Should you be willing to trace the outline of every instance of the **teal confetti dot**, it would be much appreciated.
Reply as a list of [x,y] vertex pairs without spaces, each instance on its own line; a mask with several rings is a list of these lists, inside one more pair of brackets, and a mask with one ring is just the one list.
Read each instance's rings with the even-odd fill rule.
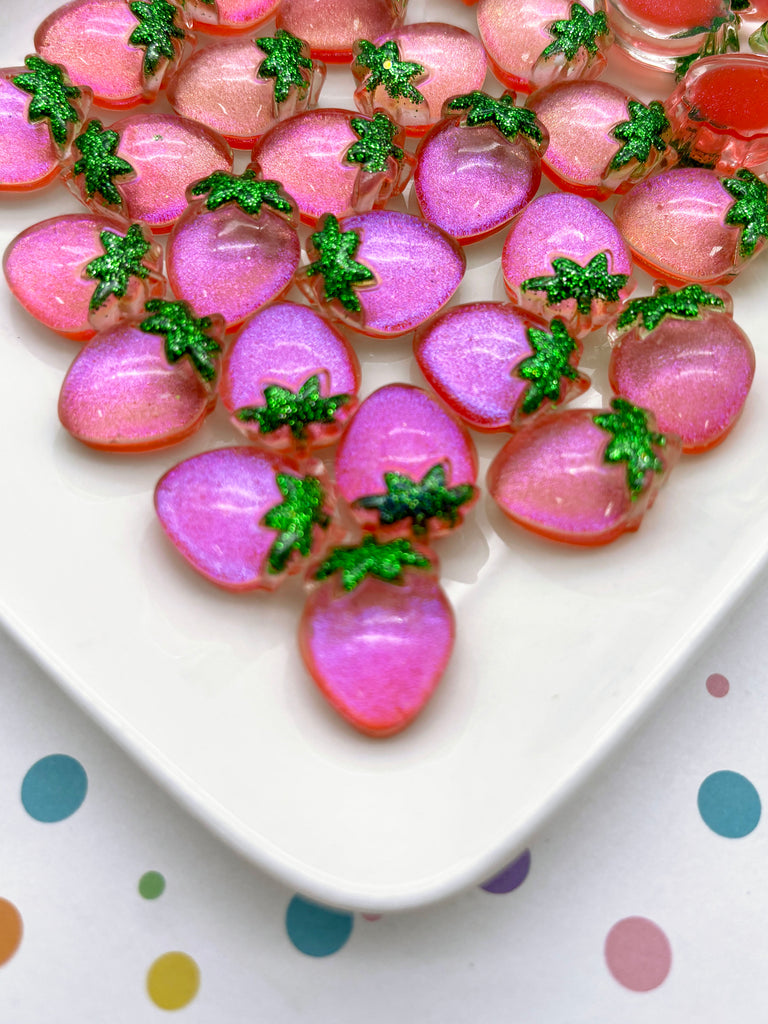
[[295,947],[304,954],[315,957],[324,957],[335,953],[343,947],[349,939],[353,925],[353,918],[351,914],[326,908],[297,895],[293,897],[288,906],[286,914],[286,927],[289,938]]
[[87,775],[81,763],[73,757],[62,754],[53,754],[39,760],[29,768],[24,777],[21,788],[21,801],[28,814],[37,821],[49,823],[61,821],[72,815],[83,803],[87,790]]
[[141,896],[146,899],[151,900],[157,899],[164,891],[166,883],[163,875],[156,871],[148,871],[143,874],[140,879],[138,885],[138,890]]
[[761,814],[761,803],[759,795],[753,784],[742,775],[736,772],[724,770],[713,773],[704,780],[698,792],[698,808],[702,818],[708,827],[718,835],[729,838],[741,838],[752,832],[758,824]]

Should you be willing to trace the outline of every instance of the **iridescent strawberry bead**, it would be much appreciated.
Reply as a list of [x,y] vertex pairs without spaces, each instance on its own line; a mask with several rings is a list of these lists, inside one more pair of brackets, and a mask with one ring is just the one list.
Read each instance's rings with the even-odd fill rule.
[[349,343],[329,323],[308,307],[288,302],[275,302],[251,317],[239,332],[226,355],[220,385],[220,396],[234,426],[250,440],[275,450],[292,449],[303,452],[336,442],[359,404],[360,368],[357,358]]
[[565,409],[553,412],[514,434],[494,459],[487,474],[487,488],[503,513],[515,523],[549,539],[584,546],[602,545],[616,540],[623,532],[636,530],[680,454],[680,438],[659,433],[652,413],[637,407],[623,398],[614,398],[609,409]]
[[87,115],[91,100],[91,91],[75,87],[60,66],[52,64],[33,54],[26,58],[25,67],[0,69],[0,191],[26,191],[44,187],[58,176],[61,164]]
[[295,205],[276,180],[263,180],[252,168],[239,175],[219,170],[188,188],[189,205],[173,228],[167,247],[167,272],[172,291],[177,298],[187,301],[199,316],[221,313],[229,329],[239,325],[248,316],[285,292],[290,286],[300,259],[300,245],[296,227]]
[[618,87],[601,81],[575,81],[552,84],[532,94],[525,103],[544,126],[549,136],[549,144],[542,158],[544,172],[560,189],[601,200],[616,192],[623,192],[658,169],[662,159],[668,164],[677,158],[670,144],[672,129],[660,101],[640,102]]
[[705,451],[724,441],[740,416],[754,377],[755,353],[749,339],[733,320],[731,298],[725,290],[690,284],[676,291],[657,283],[653,296],[632,300],[608,331],[612,349],[609,367],[609,379],[612,387],[632,402],[653,409],[660,430],[677,434],[682,439],[682,451],[692,453]]
[[335,461],[335,477],[338,490],[363,528],[388,537],[401,536],[435,537],[458,526],[477,498],[477,457],[474,445],[464,426],[435,399],[419,388],[403,384],[392,384],[380,388],[363,401],[341,439]]
[[415,194],[424,217],[450,234],[463,244],[483,238],[507,224],[535,195],[541,180],[541,155],[547,147],[547,131],[531,111],[515,106],[513,95],[508,93],[497,99],[480,90],[448,99],[443,109],[444,117],[419,143],[414,181]]
[[480,0],[477,9],[478,28],[495,76],[507,86],[518,91],[528,92],[562,79],[590,79],[598,77],[605,69],[607,61],[606,52],[614,40],[606,17],[605,0],[586,0],[582,3],[571,0]]
[[617,227],[605,213],[587,199],[572,194],[549,193],[536,198],[515,218],[505,241],[501,261],[505,287],[512,302],[549,321],[556,317],[562,320],[570,334],[579,338],[610,320],[634,289],[630,252]]
[[642,182],[619,200],[614,213],[616,224],[632,250],[634,260],[650,273],[667,281],[709,284],[729,282],[761,251],[768,236],[768,185],[745,168],[727,177],[705,168],[671,168]]
[[217,171],[231,171],[233,162],[232,150],[221,136],[197,122],[171,114],[148,113],[134,115],[117,121],[107,128],[98,120],[90,120],[75,141],[64,171],[65,182],[74,194],[97,213],[106,211],[134,221],[141,221],[156,233],[168,232],[187,207],[186,189],[195,182]]
[[369,535],[359,545],[336,548],[311,574],[312,583],[299,626],[299,646],[309,673],[334,710],[359,731],[375,737],[391,736],[409,725],[428,702],[444,673],[454,646],[455,624],[452,608],[438,581],[435,555],[402,539],[381,543]]
[[307,43],[285,31],[277,31],[274,36],[221,43],[198,50],[181,66],[169,85],[168,100],[179,115],[199,121],[218,132],[234,147],[248,149],[275,124],[316,105],[325,76],[325,65],[311,58]]
[[414,352],[421,371],[440,398],[468,425],[477,431],[492,432],[508,430],[532,421],[538,415],[583,393],[589,386],[589,379],[577,370],[582,345],[569,336],[561,321],[554,319],[548,327],[538,319],[507,303],[479,302],[449,308],[418,330],[414,338]]
[[401,0],[282,0],[277,13],[277,26],[308,39],[313,55],[325,61],[336,63],[349,63],[353,57],[353,45],[357,39],[374,39],[392,31],[402,23],[405,5]]
[[441,118],[443,105],[451,96],[468,93],[482,88],[487,73],[487,58],[482,46],[475,36],[455,26],[435,22],[407,25],[374,41],[360,40],[356,43],[352,72],[359,83],[355,93],[355,103],[362,112],[369,115],[380,109],[396,122],[404,127],[409,135],[421,135]]
[[278,124],[260,139],[252,152],[265,177],[278,177],[296,202],[303,220],[313,225],[323,214],[332,213],[338,218],[380,207],[404,189],[410,177],[414,159],[404,148],[405,131],[380,112],[368,117],[339,109],[324,108],[303,113]]
[[177,464],[160,479],[155,490],[155,508],[160,522],[171,542],[193,569],[218,586],[231,591],[274,590],[290,576],[299,573],[308,560],[320,558],[330,545],[340,543],[346,533],[337,522],[335,497],[322,463],[314,461],[297,462],[253,447],[227,447],[198,454]]
[[71,0],[54,11],[42,22],[35,35],[35,49],[47,60],[63,65],[75,84],[91,88],[96,105],[116,109],[133,107],[141,103],[152,102],[189,47],[194,44],[190,21],[177,0]]
[[22,232],[8,245],[2,265],[11,291],[28,312],[47,327],[74,340],[87,341],[98,331],[115,324],[122,318],[139,315],[147,299],[164,295],[166,282],[162,272],[162,250],[139,224],[128,225],[120,220],[82,213],[44,220]]
[[451,297],[461,282],[467,262],[457,243],[443,231],[419,218],[390,210],[375,210],[339,221],[332,213],[326,216],[308,242],[309,264],[297,271],[296,282],[306,296],[330,316],[369,336],[387,338],[407,333],[436,313]]
[[81,350],[67,373],[59,396],[59,419],[72,436],[90,447],[115,452],[144,452],[179,443],[197,430],[214,407],[223,329],[222,318],[195,318],[185,304],[153,299],[147,303],[143,317],[123,320],[98,334]]

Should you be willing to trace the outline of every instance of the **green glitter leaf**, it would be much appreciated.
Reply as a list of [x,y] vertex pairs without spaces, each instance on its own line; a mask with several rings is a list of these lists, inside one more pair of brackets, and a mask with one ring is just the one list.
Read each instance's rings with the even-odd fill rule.
[[104,229],[100,234],[100,239],[105,255],[95,258],[86,265],[83,272],[87,277],[100,281],[91,298],[89,308],[93,311],[99,309],[111,295],[121,298],[125,295],[132,277],[145,279],[151,270],[141,262],[152,246],[146,240],[139,225],[132,223],[125,236]]
[[399,126],[395,124],[384,114],[377,112],[371,121],[361,118],[352,118],[350,124],[353,130],[358,136],[358,141],[351,144],[344,155],[347,162],[361,164],[361,169],[369,173],[386,172],[388,159],[391,157],[397,161],[403,160],[404,150],[394,144],[393,140],[400,130]]
[[322,230],[311,235],[312,246],[320,253],[320,258],[306,266],[306,273],[309,277],[320,273],[324,280],[326,301],[335,297],[348,311],[361,312],[360,302],[352,287],[373,280],[375,275],[369,268],[353,259],[360,244],[360,236],[354,231],[341,231],[337,218],[332,213],[325,216]]
[[555,319],[550,324],[551,334],[544,330],[531,327],[527,328],[528,340],[535,353],[521,362],[516,369],[516,375],[529,383],[522,406],[523,413],[530,414],[539,409],[545,399],[549,399],[553,403],[560,401],[563,380],[576,380],[580,376],[570,360],[573,354],[579,351],[577,344],[568,334],[562,321]]
[[311,476],[300,478],[278,473],[276,477],[277,484],[285,500],[268,511],[261,522],[268,527],[279,531],[279,536],[270,548],[268,559],[269,572],[278,573],[284,570],[293,551],[297,550],[306,557],[311,551],[314,525],[325,528],[330,524],[330,518],[323,509],[325,497],[320,481]]
[[540,123],[533,111],[515,105],[513,97],[507,93],[496,99],[481,91],[476,90],[467,94],[456,96],[447,103],[447,110],[467,110],[466,124],[472,127],[489,123],[495,126],[501,134],[510,140],[521,134],[540,144],[544,138]]
[[745,169],[740,169],[734,178],[722,179],[721,184],[734,199],[734,204],[728,209],[724,223],[731,225],[742,225],[739,241],[739,252],[742,257],[748,257],[754,252],[760,239],[768,237],[768,186],[751,172]]
[[627,462],[627,482],[632,501],[636,499],[646,487],[646,475],[649,471],[662,472],[665,467],[655,452],[654,447],[663,447],[666,443],[666,436],[648,430],[648,413],[624,399],[616,397],[611,403],[612,413],[599,414],[592,417],[595,424],[613,435],[605,451],[604,460],[609,463]]
[[307,78],[302,72],[302,68],[312,71],[313,61],[303,54],[304,41],[283,29],[278,29],[274,37],[264,37],[255,40],[256,45],[266,56],[257,69],[257,76],[264,79],[275,78],[274,97],[276,104],[286,100],[293,86],[302,91],[306,90],[309,85]]
[[92,198],[96,193],[100,194],[106,203],[112,205],[122,205],[123,199],[112,180],[116,177],[134,173],[134,168],[127,162],[114,154],[120,140],[119,133],[109,129],[105,130],[99,120],[90,120],[87,125],[85,132],[74,140],[74,145],[83,156],[73,165],[73,175],[84,175],[84,186],[87,197]]
[[522,291],[542,291],[546,293],[548,303],[555,305],[572,298],[576,300],[578,311],[585,315],[591,313],[592,302],[596,299],[612,302],[620,301],[620,289],[625,286],[628,278],[625,274],[609,274],[607,256],[604,251],[593,257],[585,267],[565,257],[555,257],[551,262],[556,275],[538,277],[525,280],[521,285]]
[[386,493],[365,496],[354,501],[355,506],[378,511],[381,524],[390,525],[406,519],[412,519],[413,534],[425,534],[429,519],[436,518],[453,526],[457,522],[459,509],[474,497],[477,488],[470,484],[447,487],[445,467],[439,463],[433,467],[417,482],[405,474],[390,472],[384,474],[384,481],[387,489]]
[[207,382],[211,382],[216,376],[216,364],[212,356],[222,351],[217,340],[209,334],[212,322],[209,317],[195,318],[186,302],[176,302],[159,299],[152,299],[146,303],[145,310],[152,315],[141,322],[140,329],[144,332],[165,336],[165,353],[169,363],[173,364],[184,356],[188,356],[198,374]]
[[65,146],[68,134],[68,124],[76,124],[81,120],[77,109],[68,101],[81,97],[81,90],[73,86],[65,84],[63,72],[59,66],[47,62],[37,55],[31,55],[25,58],[25,64],[29,71],[18,74],[12,80],[13,85],[22,90],[31,94],[32,98],[28,110],[28,120],[33,123],[47,119],[52,137],[59,146]]
[[353,547],[340,547],[333,549],[329,556],[319,567],[315,574],[316,579],[323,580],[340,571],[343,589],[348,592],[354,589],[368,576],[395,583],[401,581],[403,567],[408,566],[427,569],[431,568],[431,561],[415,550],[407,539],[397,539],[381,544],[371,535],[367,535],[361,544]]
[[412,79],[425,75],[425,68],[418,63],[401,60],[399,48],[395,40],[388,40],[379,47],[365,40],[360,40],[358,44],[358,52],[355,62],[358,66],[368,69],[370,73],[365,77],[364,88],[371,93],[381,84],[390,98],[395,99],[401,97],[408,99],[415,104],[426,103],[424,95],[413,85]]
[[247,214],[256,216],[260,213],[262,205],[266,205],[279,212],[289,215],[293,212],[293,205],[279,194],[281,184],[274,180],[259,180],[253,170],[247,169],[241,176],[224,171],[215,171],[209,176],[197,182],[191,189],[192,196],[209,195],[204,205],[207,209],[213,211],[228,203],[235,203]]
[[585,48],[588,54],[595,56],[598,52],[597,35],[608,35],[608,23],[605,13],[601,11],[591,15],[586,8],[579,3],[573,3],[570,8],[569,19],[556,20],[549,26],[548,30],[554,41],[545,48],[539,59],[546,60],[562,52],[567,61],[573,60],[581,48]]
[[730,6],[732,11],[738,12],[749,9],[751,5],[751,0],[730,0]]
[[349,402],[352,396],[345,394],[339,394],[328,397],[320,396],[319,377],[314,375],[309,377],[297,392],[275,385],[269,385],[263,390],[267,406],[248,406],[237,410],[235,414],[240,421],[258,423],[258,429],[261,434],[269,434],[287,425],[295,438],[301,440],[305,439],[307,426],[312,423],[333,424],[337,409]]
[[653,151],[660,153],[666,150],[668,143],[667,135],[671,127],[662,104],[654,99],[648,106],[630,99],[627,103],[630,120],[622,122],[612,129],[611,134],[623,144],[609,163],[609,170],[618,170],[634,159],[643,165],[649,161]]
[[666,286],[661,285],[652,296],[638,298],[630,301],[617,320],[617,328],[621,331],[628,329],[640,319],[645,330],[652,331],[668,316],[678,319],[698,319],[702,307],[725,308],[723,299],[711,292],[704,290],[699,284],[690,284],[674,292]]
[[166,0],[133,0],[129,5],[129,9],[140,23],[130,36],[128,42],[133,46],[144,48],[143,73],[148,78],[154,74],[162,58],[172,61],[177,56],[172,39],[185,40],[185,32],[176,24],[177,8]]

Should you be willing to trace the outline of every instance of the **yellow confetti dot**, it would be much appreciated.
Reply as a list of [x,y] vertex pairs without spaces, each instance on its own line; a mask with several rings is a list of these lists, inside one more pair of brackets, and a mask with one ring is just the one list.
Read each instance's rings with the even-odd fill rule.
[[388,70],[392,68],[392,61],[388,59],[383,62],[383,68]]
[[150,998],[158,1007],[168,1010],[180,1009],[190,1003],[195,997],[198,991],[200,982],[200,971],[195,961],[188,954],[176,951],[166,953],[154,961],[147,974],[147,990]]

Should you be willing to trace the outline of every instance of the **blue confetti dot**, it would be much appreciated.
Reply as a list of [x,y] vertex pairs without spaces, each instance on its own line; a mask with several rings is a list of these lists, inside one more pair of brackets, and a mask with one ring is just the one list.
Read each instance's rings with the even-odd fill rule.
[[717,834],[729,838],[741,838],[753,831],[758,824],[761,814],[761,803],[759,795],[753,784],[741,774],[732,771],[722,770],[709,775],[702,784],[698,793],[698,807],[702,818],[708,827]]
[[286,914],[286,927],[289,938],[295,947],[304,954],[315,957],[324,957],[335,953],[343,947],[349,939],[353,925],[353,918],[351,914],[326,908],[297,895],[293,897],[288,906]]
[[529,872],[531,863],[531,856],[530,851],[526,849],[522,854],[499,872],[479,887],[490,894],[506,894],[515,890],[525,881]]
[[21,801],[28,814],[38,822],[58,822],[72,815],[83,803],[87,790],[87,775],[81,763],[71,756],[60,754],[53,754],[39,760],[29,768],[24,777],[21,789]]

